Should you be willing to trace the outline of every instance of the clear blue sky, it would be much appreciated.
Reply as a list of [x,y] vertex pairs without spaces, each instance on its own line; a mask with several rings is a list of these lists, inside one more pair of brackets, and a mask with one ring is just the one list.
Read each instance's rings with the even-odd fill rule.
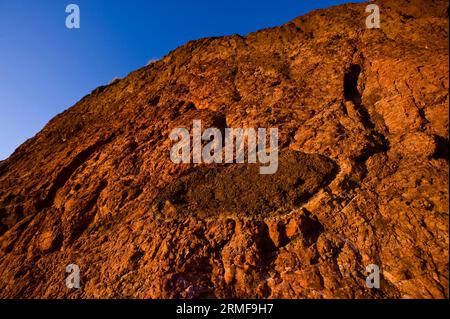
[[[314,9],[349,2],[341,0],[239,0],[225,1],[203,0],[184,1],[96,0],[0,0],[0,160],[8,157],[16,147],[37,133],[54,116],[71,106],[97,86],[105,84],[115,77],[121,77],[146,64],[149,59],[163,57],[171,50],[191,40],[203,37],[236,34],[244,35],[259,29],[279,25]],[[65,22],[67,15],[64,8],[71,3],[78,4],[81,12],[81,29],[66,29]]]

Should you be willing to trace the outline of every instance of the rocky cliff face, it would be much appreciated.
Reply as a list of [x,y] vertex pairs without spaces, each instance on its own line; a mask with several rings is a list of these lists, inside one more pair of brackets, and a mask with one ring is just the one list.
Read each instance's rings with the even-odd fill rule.
[[[194,40],[168,54],[165,58],[131,73],[125,78],[99,88],[50,121],[42,131],[19,147],[11,157],[0,163],[0,297],[56,297],[61,298],[124,297],[155,298],[253,297],[270,298],[448,298],[449,207],[448,202],[448,3],[444,1],[376,1],[381,10],[381,29],[366,29],[366,4],[351,4],[313,12],[281,26],[246,35]],[[174,164],[169,158],[170,132],[174,127],[192,127],[192,120],[202,120],[204,127],[275,127],[279,129],[280,167],[276,175],[254,175],[249,165]],[[376,263],[382,271],[381,289],[367,289],[365,267]],[[81,271],[81,289],[68,289],[65,284],[67,264],[78,264]]]

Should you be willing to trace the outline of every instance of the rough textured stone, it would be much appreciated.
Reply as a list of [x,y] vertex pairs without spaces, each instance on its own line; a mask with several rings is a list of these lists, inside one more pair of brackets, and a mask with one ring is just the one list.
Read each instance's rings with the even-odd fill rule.
[[[448,122],[448,3],[444,1],[377,1],[381,9],[381,29],[365,28],[365,4],[350,4],[312,12],[281,26],[241,36],[202,39],[188,43],[161,59],[92,92],[75,105],[51,120],[41,132],[21,145],[9,159],[0,162],[0,297],[49,297],[72,298],[125,297],[160,298],[247,297],[282,298],[448,298]],[[218,203],[199,201],[187,195],[181,208],[168,190],[191,184],[204,193],[202,182],[237,181],[240,193],[245,182],[227,168],[217,173],[223,180],[208,175],[210,166],[173,164],[169,159],[170,129],[182,126],[191,127],[193,119],[201,119],[205,127],[278,127],[281,152],[304,154],[284,172],[296,167],[307,185],[303,187],[294,180],[274,180],[282,192],[272,185],[252,188],[256,193],[240,194],[234,208],[221,205],[234,197],[217,193]],[[365,286],[365,266],[378,263],[382,271],[382,289],[372,291]],[[81,267],[81,289],[70,290],[65,287],[65,266],[74,263]],[[270,203],[252,202],[256,195],[267,195]],[[311,163],[303,157],[318,159]]]

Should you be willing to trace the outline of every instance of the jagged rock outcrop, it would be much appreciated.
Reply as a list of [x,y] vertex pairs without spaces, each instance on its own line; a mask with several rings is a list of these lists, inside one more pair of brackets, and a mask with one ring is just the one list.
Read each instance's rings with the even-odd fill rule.
[[[381,29],[366,29],[366,4],[352,4],[311,12],[282,26],[242,36],[237,35],[192,41],[170,53],[166,57],[92,92],[75,105],[50,121],[42,131],[19,147],[10,158],[0,163],[0,297],[13,298],[101,298],[124,297],[153,298],[253,297],[268,298],[448,298],[449,207],[448,202],[448,5],[447,1],[376,1],[381,10]],[[169,160],[170,130],[182,126],[190,127],[194,119],[200,119],[205,126],[234,127],[278,127],[282,172],[265,180],[230,168],[218,168],[214,178],[205,164],[179,165]],[[65,266],[74,263],[81,267],[81,289],[68,289],[65,284]],[[365,282],[367,264],[378,264],[382,272],[381,289],[367,289]],[[176,203],[176,194],[182,188],[184,199]],[[196,202],[189,188],[202,194]]]

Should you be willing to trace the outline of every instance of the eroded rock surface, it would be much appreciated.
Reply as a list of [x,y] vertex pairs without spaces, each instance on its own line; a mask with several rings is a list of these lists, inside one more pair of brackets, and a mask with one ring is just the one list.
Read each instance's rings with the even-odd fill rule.
[[290,211],[304,203],[321,188],[327,185],[336,175],[337,168],[332,161],[323,156],[306,154],[295,151],[286,151],[278,156],[278,163],[277,172],[273,174],[260,174],[259,166],[254,163],[212,164],[194,168],[184,176],[178,178],[162,190],[155,201],[155,210],[167,212],[176,216],[183,214],[214,216],[220,214],[242,215],[248,217],[272,213],[276,214]]
[[[381,29],[366,29],[366,4],[351,4],[313,12],[281,26],[249,34],[192,41],[170,53],[165,58],[131,73],[128,77],[97,89],[51,121],[37,135],[20,146],[11,157],[0,163],[0,297],[36,298],[41,297],[75,298],[118,297],[164,298],[239,297],[286,298],[448,298],[448,231],[448,3],[444,1],[376,1],[381,10]],[[176,127],[190,127],[193,120],[202,120],[203,127],[278,127],[281,152],[300,154],[318,161],[293,175],[283,183],[273,177],[281,189],[258,187],[228,207],[221,205],[235,198],[226,192],[207,202],[185,192],[182,213],[176,203],[158,204],[161,194],[171,195],[177,186],[193,184],[192,190],[203,191],[205,183],[221,182],[226,190],[238,168],[225,168],[213,176],[206,166],[179,165],[169,161],[170,131]],[[65,266],[74,263],[81,267],[81,288],[69,290],[65,284]],[[365,282],[367,264],[378,264],[382,271],[381,289],[367,289]],[[241,183],[235,190],[242,191],[248,184],[235,176]],[[266,205],[253,199],[262,196],[270,200]]]

